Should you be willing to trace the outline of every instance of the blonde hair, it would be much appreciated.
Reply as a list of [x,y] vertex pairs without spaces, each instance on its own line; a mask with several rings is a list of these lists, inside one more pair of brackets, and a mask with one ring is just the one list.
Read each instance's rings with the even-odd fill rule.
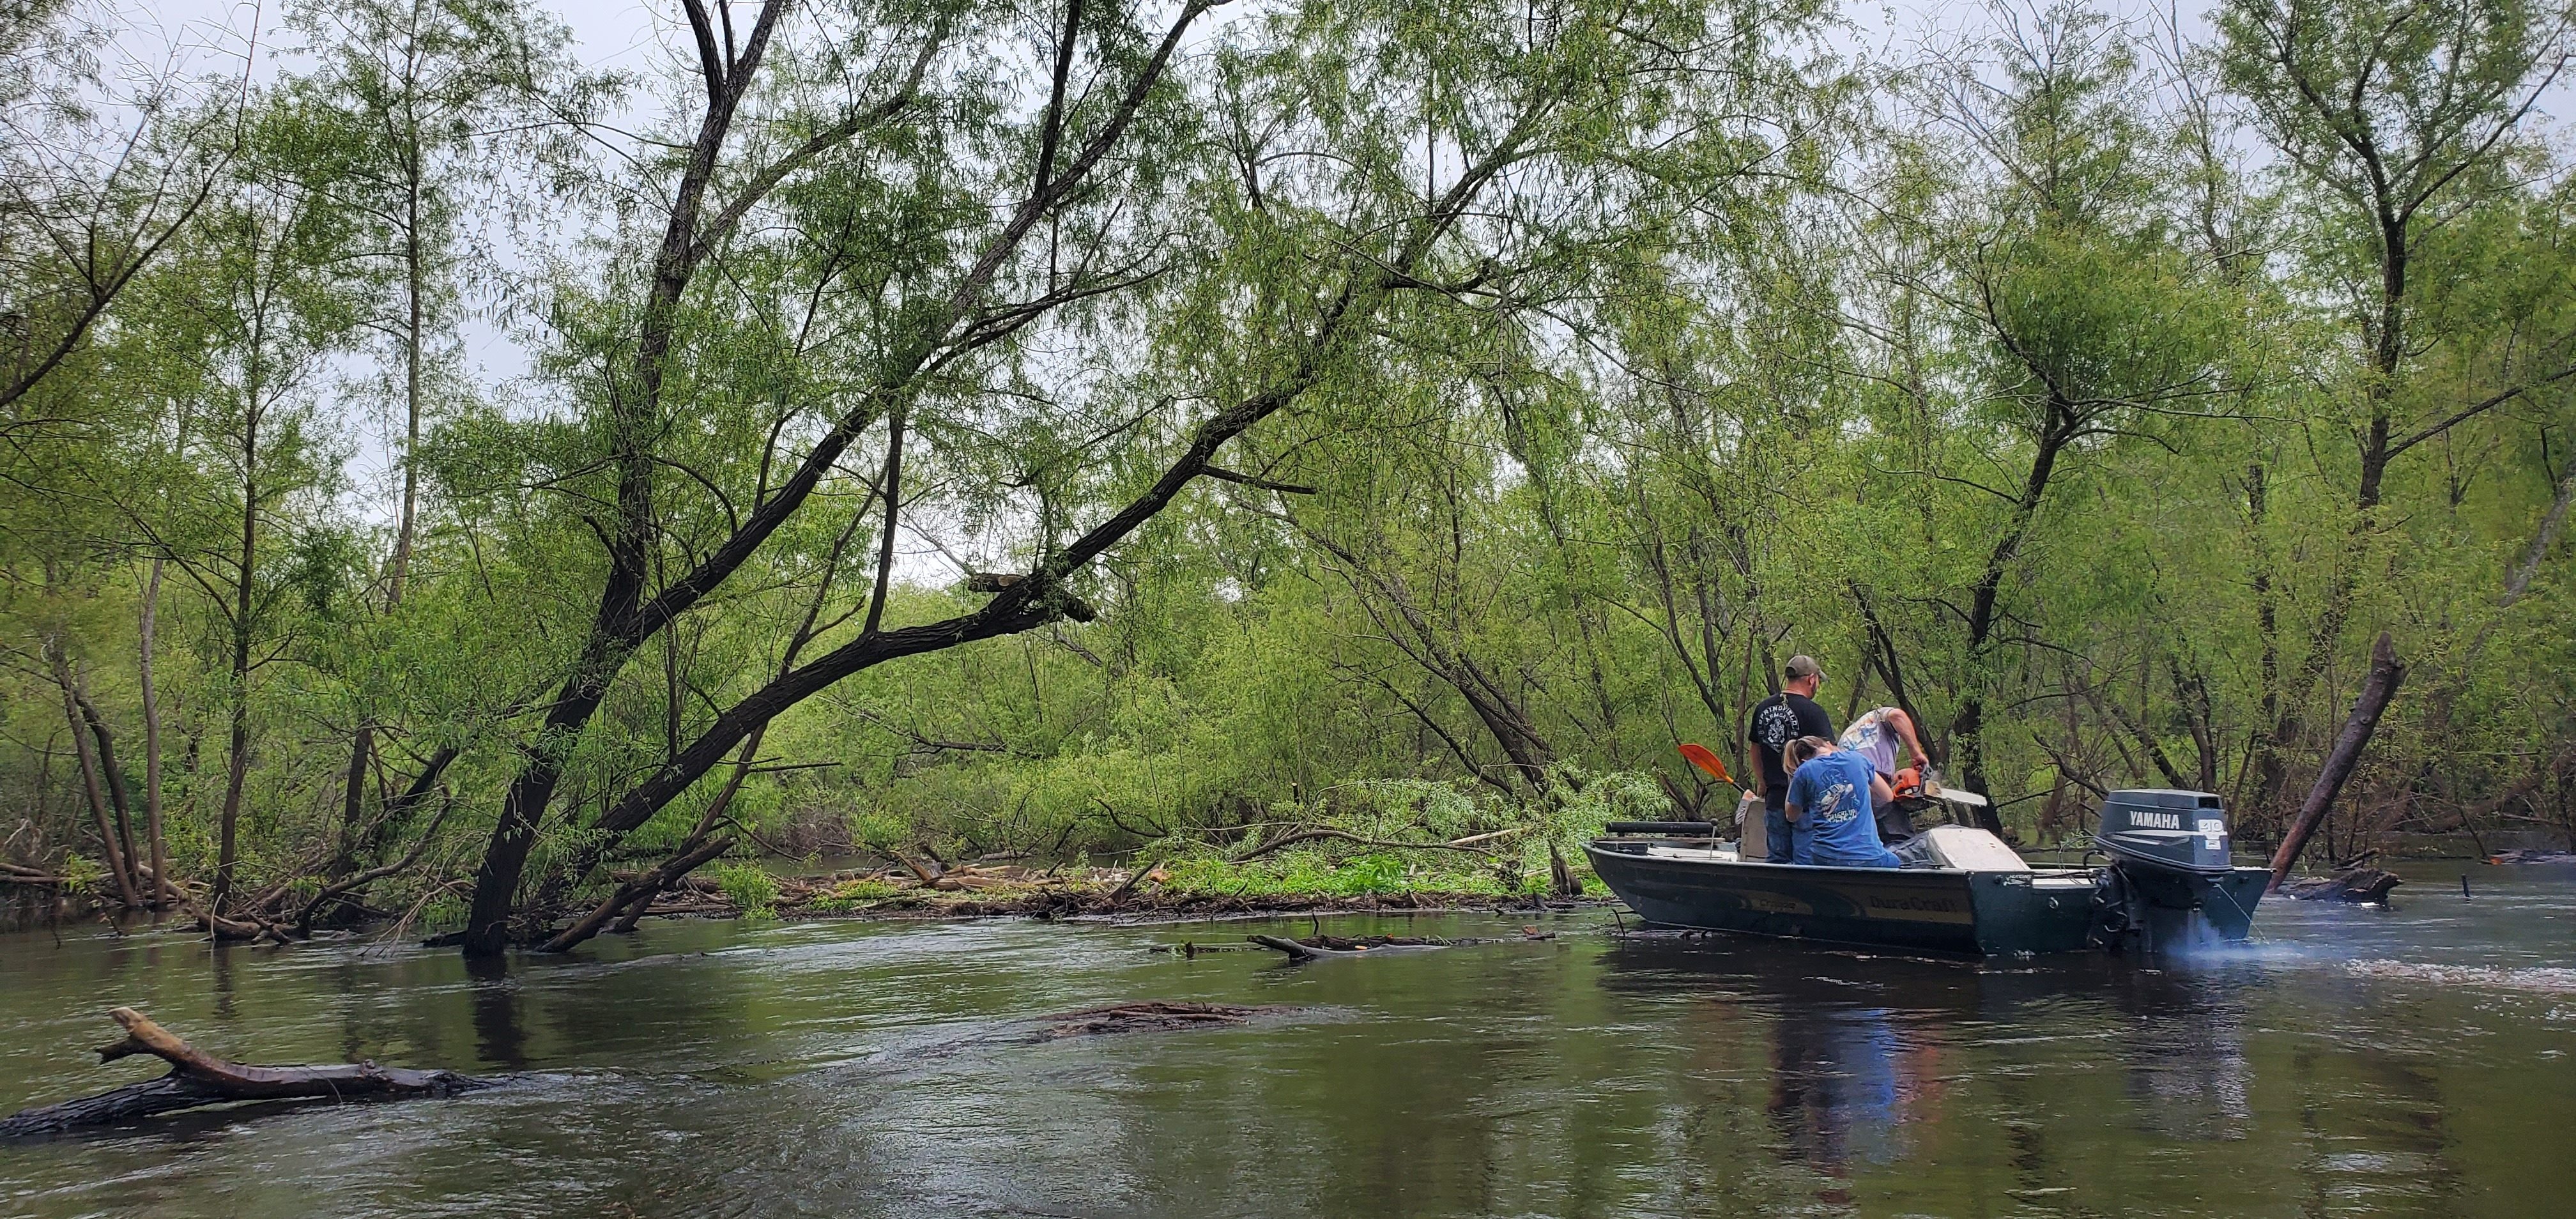
[[1792,771],[1826,750],[1833,747],[1831,742],[1822,737],[1810,735],[1797,738],[1784,744],[1781,751],[1784,768]]

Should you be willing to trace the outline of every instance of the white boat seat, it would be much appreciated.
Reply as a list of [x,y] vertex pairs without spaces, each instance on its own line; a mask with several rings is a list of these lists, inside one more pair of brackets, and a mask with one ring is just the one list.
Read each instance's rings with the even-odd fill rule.
[[1942,824],[1931,828],[1900,845],[1899,853],[1908,858],[1907,867],[1945,868],[1975,872],[2030,872],[2030,865],[1994,834],[1982,829]]

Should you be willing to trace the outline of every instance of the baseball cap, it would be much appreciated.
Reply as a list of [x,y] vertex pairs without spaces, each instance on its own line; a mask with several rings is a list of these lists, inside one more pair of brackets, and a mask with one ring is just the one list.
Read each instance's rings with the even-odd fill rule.
[[1798,654],[1793,656],[1786,662],[1785,671],[1790,679],[1801,679],[1822,674],[1821,665],[1812,657],[1805,654]]

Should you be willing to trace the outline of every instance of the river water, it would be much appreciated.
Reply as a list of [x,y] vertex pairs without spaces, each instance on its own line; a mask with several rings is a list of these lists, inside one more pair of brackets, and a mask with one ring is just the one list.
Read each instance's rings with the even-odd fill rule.
[[[1063,924],[663,923],[566,958],[473,972],[451,952],[358,945],[215,949],[173,932],[110,936],[103,926],[0,937],[0,1113],[152,1075],[148,1059],[97,1067],[88,1052],[116,1035],[103,1009],[134,1005],[214,1053],[255,1062],[376,1060],[506,1077],[504,1086],[456,1099],[171,1115],[112,1132],[0,1145],[0,1215],[310,1216],[314,1215],[753,1216],[2567,1215],[2576,1212],[2576,870],[2471,866],[2475,897],[2459,896],[2456,867],[2417,869],[2394,911],[2267,902],[2247,949],[2151,969],[2100,957],[1977,967],[1722,938],[1684,941],[1611,935],[1598,909],[1540,920],[1558,938],[1289,966],[1270,953],[1160,954],[1148,946],[1310,926],[1230,923],[1126,928]],[[1241,1028],[1016,1043],[1028,1017],[1138,998],[1287,1006]],[[1326,919],[1339,934],[1517,935],[1526,918]]]

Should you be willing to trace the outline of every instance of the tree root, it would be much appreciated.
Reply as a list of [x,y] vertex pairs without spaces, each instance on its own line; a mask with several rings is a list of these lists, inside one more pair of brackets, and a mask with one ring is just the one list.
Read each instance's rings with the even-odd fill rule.
[[371,1062],[324,1066],[252,1066],[211,1058],[133,1009],[118,1007],[108,1014],[126,1030],[126,1038],[99,1049],[102,1064],[134,1054],[150,1054],[172,1065],[168,1075],[77,1100],[27,1109],[0,1121],[0,1138],[48,1134],[204,1105],[238,1101],[313,1098],[444,1096],[486,1086],[492,1082],[442,1070],[424,1071],[379,1066]]

